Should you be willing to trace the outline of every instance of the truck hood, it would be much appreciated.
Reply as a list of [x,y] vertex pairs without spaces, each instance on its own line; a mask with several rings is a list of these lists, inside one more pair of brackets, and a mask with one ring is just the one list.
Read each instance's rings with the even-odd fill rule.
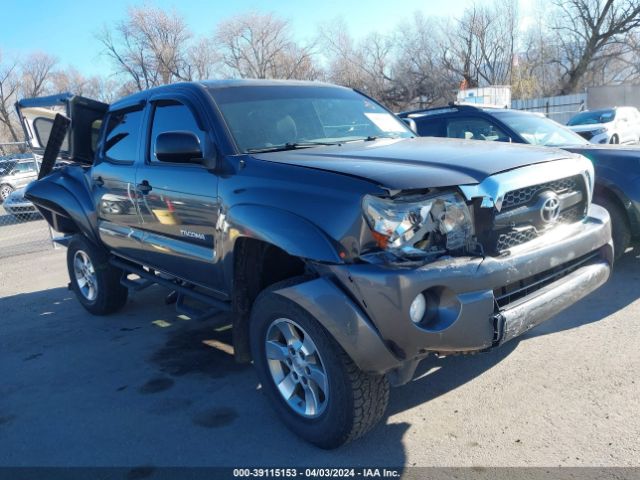
[[493,174],[532,164],[543,163],[573,156],[563,150],[523,145],[440,138],[418,137],[407,139],[386,139],[347,143],[341,145],[275,152],[252,154],[255,159],[340,173],[366,179],[386,188],[397,190],[477,184]]

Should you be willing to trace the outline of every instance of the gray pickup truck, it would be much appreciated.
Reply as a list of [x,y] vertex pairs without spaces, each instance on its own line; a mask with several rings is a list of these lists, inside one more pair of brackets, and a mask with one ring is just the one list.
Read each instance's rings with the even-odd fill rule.
[[[419,361],[428,355],[480,352],[500,346],[580,300],[608,280],[613,256],[609,219],[605,210],[592,203],[594,176],[592,164],[582,156],[547,148],[415,137],[402,121],[370,98],[351,89],[310,82],[216,81],[170,85],[131,95],[109,106],[70,95],[20,101],[17,107],[33,149],[43,149],[49,135],[56,140],[45,151],[40,180],[31,184],[25,193],[66,243],[70,284],[80,302],[91,314],[108,314],[124,307],[129,292],[155,283],[171,288],[178,309],[193,318],[204,318],[222,310],[232,311],[234,352],[239,362],[254,361],[264,393],[286,425],[303,438],[323,448],[334,448],[367,433],[384,415],[390,386],[409,382]],[[81,164],[48,173],[48,165],[59,152]],[[54,120],[41,112],[48,104],[60,111]]]

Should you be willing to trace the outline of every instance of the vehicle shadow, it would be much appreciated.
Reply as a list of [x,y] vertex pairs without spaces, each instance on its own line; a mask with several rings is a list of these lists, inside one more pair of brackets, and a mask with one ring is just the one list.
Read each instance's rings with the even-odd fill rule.
[[[0,425],[9,445],[24,443],[24,431],[38,431],[44,421],[70,431],[68,438],[42,462],[73,464],[74,439],[87,439],[77,412],[96,423],[95,431],[111,433],[91,437],[96,452],[102,452],[112,464],[122,464],[127,458],[146,459],[149,465],[163,465],[176,460],[163,456],[175,446],[172,439],[179,435],[190,448],[181,450],[181,465],[281,466],[404,466],[406,462],[405,437],[411,424],[393,419],[394,415],[435,399],[481,376],[507,358],[521,342],[598,321],[638,299],[637,282],[640,277],[640,256],[628,255],[619,262],[609,283],[561,315],[494,351],[471,356],[429,357],[422,362],[413,381],[400,389],[394,389],[384,422],[363,438],[334,451],[324,451],[303,442],[284,427],[263,396],[252,368],[233,361],[230,330],[224,326],[232,319],[226,313],[202,322],[183,320],[163,300],[167,290],[154,287],[134,294],[123,311],[107,317],[88,316],[65,287],[0,298],[0,327],[3,333],[0,343],[0,374],[5,380],[0,387],[0,418],[11,419]],[[135,443],[137,450],[127,452],[118,447],[132,431],[145,441]],[[80,371],[91,371],[91,388],[86,387]],[[82,461],[88,464],[97,460],[88,451]],[[88,407],[84,395],[91,395],[96,402]],[[65,379],[62,386],[47,382],[51,379]],[[217,449],[209,448],[212,436],[216,438]],[[23,458],[26,465],[39,459]]]

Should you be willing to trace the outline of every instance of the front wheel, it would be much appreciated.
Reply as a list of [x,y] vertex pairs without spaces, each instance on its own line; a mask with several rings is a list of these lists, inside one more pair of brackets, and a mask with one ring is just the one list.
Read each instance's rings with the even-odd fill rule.
[[0,203],[4,202],[11,194],[14,190],[12,186],[11,185],[3,184],[4,185],[0,185]]
[[617,134],[615,134],[611,137],[610,142],[610,144],[619,144],[619,138]]
[[383,416],[388,402],[389,386],[385,376],[363,373],[314,317],[295,303],[274,292],[297,281],[286,280],[271,287],[260,295],[253,306],[250,323],[251,351],[262,389],[287,427],[304,439],[322,448],[336,448],[363,435],[375,426]]
[[97,246],[81,235],[76,235],[69,243],[67,251],[67,263],[71,288],[82,305],[91,313],[97,315],[105,315],[117,311],[127,302],[128,290],[120,282],[123,271],[109,264],[107,252]]

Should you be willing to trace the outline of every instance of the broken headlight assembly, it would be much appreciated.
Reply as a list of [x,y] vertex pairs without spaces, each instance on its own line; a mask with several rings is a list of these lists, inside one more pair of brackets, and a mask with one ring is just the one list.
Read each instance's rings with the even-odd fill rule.
[[366,195],[363,200],[364,215],[379,249],[397,257],[414,260],[419,260],[451,253],[468,251],[474,243],[473,223],[471,213],[463,198],[457,193],[451,192],[437,195],[402,195],[386,198]]

